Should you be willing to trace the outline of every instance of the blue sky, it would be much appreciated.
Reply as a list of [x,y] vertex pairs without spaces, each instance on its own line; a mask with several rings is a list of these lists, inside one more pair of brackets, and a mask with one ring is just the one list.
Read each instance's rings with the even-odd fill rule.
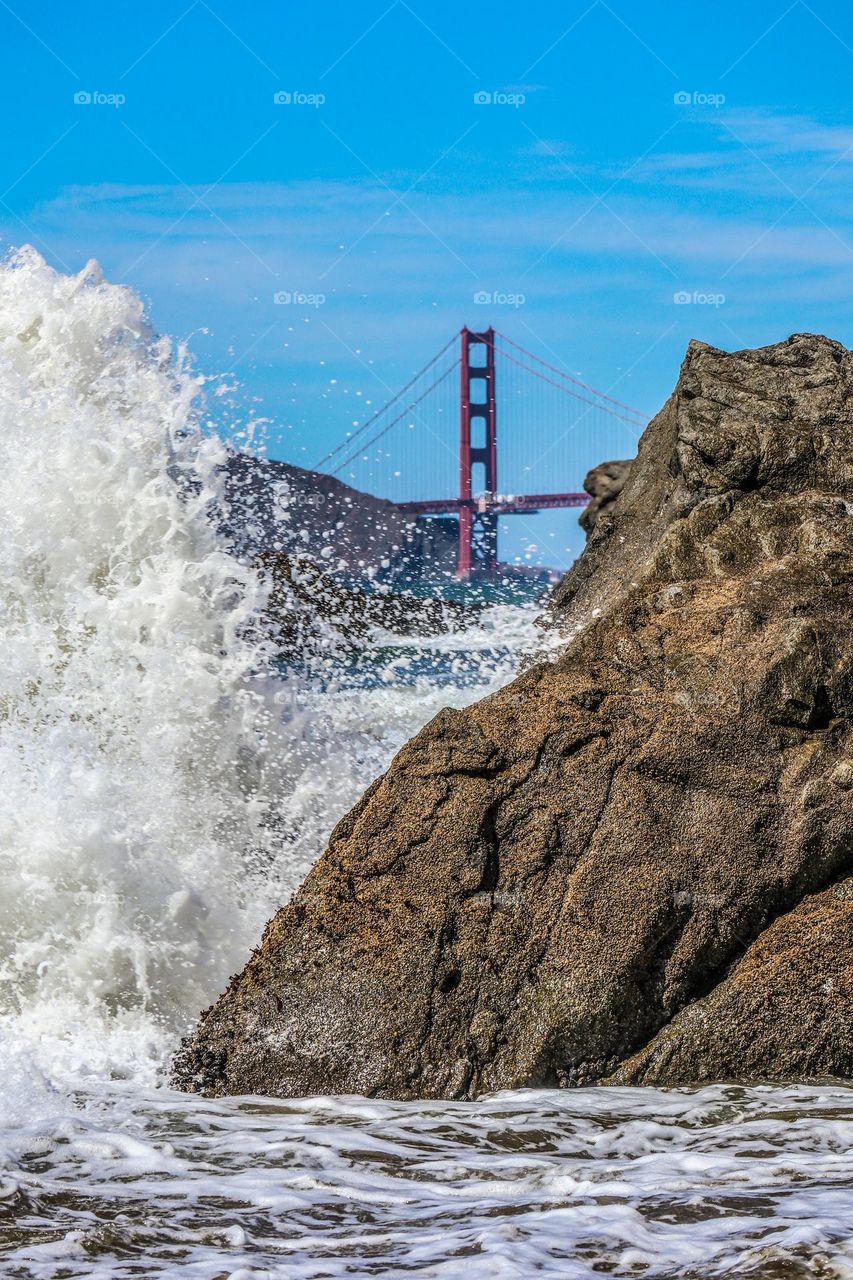
[[[651,414],[668,394],[691,336],[731,349],[774,342],[798,330],[820,331],[853,345],[853,134],[848,89],[853,73],[853,9],[842,3],[609,3],[463,6],[448,2],[280,3],[21,4],[0,2],[0,42],[7,127],[1,138],[0,231],[8,244],[32,242],[59,268],[78,271],[90,256],[143,294],[157,329],[189,340],[202,368],[237,389],[222,400],[270,417],[269,453],[309,466],[461,327],[492,323],[554,363]],[[572,512],[518,521],[503,549],[563,564],[580,546]],[[575,488],[597,445],[590,439],[554,459],[554,488]],[[525,296],[523,306],[475,306],[478,290]],[[323,294],[323,305],[276,305],[275,293]],[[478,104],[477,93],[514,99]],[[79,94],[125,100],[75,102]],[[529,445],[541,452],[547,427]]]

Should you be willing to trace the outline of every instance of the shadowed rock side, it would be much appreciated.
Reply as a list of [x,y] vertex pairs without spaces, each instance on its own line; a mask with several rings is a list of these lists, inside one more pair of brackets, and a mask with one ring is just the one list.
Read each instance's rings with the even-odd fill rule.
[[[849,1072],[851,1002],[841,994],[832,1005],[835,1028],[816,1057],[812,1017],[763,1016],[760,1037],[739,992],[751,970],[770,988],[773,966],[802,974],[803,1008],[821,1011],[807,992],[849,973],[844,950],[808,941],[823,936],[804,903],[802,927],[788,913],[853,870],[851,586],[853,582],[853,354],[829,340],[800,334],[777,346],[731,354],[691,343],[674,394],[647,429],[623,492],[556,593],[551,616],[567,640],[559,660],[532,667],[505,689],[463,712],[443,711],[408,744],[333,833],[330,845],[290,904],[275,916],[246,968],[207,1013],[176,1059],[175,1079],[185,1089],[287,1096],[325,1092],[463,1098],[503,1087],[596,1082],[650,1046],[625,1072],[660,1083],[706,1078],[709,1070],[739,1077]],[[688,1031],[691,1002],[714,1013],[716,1053]],[[655,1051],[655,1036],[671,1024],[679,1049]]]
[[706,1082],[743,1077],[785,1080],[801,1077],[853,1076],[853,880],[848,879],[821,894],[811,896],[760,934],[728,977],[706,997],[679,1013],[642,1051],[621,1065],[610,1082],[650,1085]]

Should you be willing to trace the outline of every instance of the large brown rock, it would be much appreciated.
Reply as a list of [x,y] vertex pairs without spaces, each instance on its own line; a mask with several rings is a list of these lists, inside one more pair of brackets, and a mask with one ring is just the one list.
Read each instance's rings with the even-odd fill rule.
[[[211,1093],[254,1092],[283,1096],[328,1092],[464,1098],[503,1087],[596,1082],[624,1066],[625,1078],[666,1082],[725,1076],[804,1076],[850,1072],[851,1011],[846,899],[826,898],[824,928],[804,900],[853,871],[853,608],[853,353],[824,338],[798,335],[776,346],[731,354],[691,343],[674,393],[646,431],[623,492],[554,596],[550,617],[566,641],[558,659],[531,667],[507,688],[464,712],[444,711],[411,741],[332,834],[330,845],[294,898],[269,924],[260,947],[177,1055],[175,1078],[182,1087]],[[756,1039],[749,975],[769,992],[812,967],[782,1015],[763,1019]],[[714,1043],[690,1032],[691,1009],[713,1011]],[[833,982],[832,1030],[813,1048],[826,1003],[822,982]],[[657,1038],[669,1026],[676,1042]]]

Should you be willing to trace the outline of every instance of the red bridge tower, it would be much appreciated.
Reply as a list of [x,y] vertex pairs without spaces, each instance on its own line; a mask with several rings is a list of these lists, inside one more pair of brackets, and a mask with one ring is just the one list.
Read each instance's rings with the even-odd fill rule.
[[[496,573],[498,513],[493,504],[497,491],[496,392],[495,385],[495,331],[475,332],[466,327],[461,330],[460,437],[459,460],[460,464],[459,523],[457,577],[467,580],[474,572],[491,577]],[[473,470],[477,464],[483,464],[483,485],[477,487],[483,496],[475,502]]]

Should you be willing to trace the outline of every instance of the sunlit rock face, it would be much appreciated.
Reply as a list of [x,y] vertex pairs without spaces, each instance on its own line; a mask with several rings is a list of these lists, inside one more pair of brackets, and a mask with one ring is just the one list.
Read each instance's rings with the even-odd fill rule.
[[175,1062],[178,1084],[207,1093],[364,1093],[382,1096],[471,1098],[485,1091],[528,1085],[589,1083],[613,1076],[662,1084],[726,1077],[789,1078],[852,1074],[850,876],[853,871],[853,608],[853,353],[824,337],[797,335],[773,347],[727,354],[696,342],[689,346],[674,393],[648,428],[619,498],[593,531],[586,552],[555,592],[549,620],[559,656],[530,668],[504,690],[464,711],[443,711],[414,738],[332,834],[329,847],[292,901],[273,918],[249,964],[205,1016]]

